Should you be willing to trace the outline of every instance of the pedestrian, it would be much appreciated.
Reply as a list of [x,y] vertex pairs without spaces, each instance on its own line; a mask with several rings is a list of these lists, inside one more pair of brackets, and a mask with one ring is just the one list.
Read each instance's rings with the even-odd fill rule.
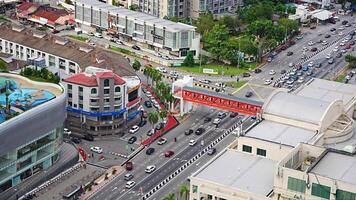
[[175,136],[174,141],[175,142],[177,142],[177,138]]
[[94,157],[94,154],[92,152],[91,156]]

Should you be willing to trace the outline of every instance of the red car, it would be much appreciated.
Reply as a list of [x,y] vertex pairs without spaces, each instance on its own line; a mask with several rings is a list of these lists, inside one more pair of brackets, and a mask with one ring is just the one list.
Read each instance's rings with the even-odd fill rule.
[[170,150],[169,150],[167,151],[166,151],[164,155],[166,156],[164,157],[170,157],[174,155],[174,152]]
[[345,48],[345,49],[349,49],[353,46],[351,44],[347,44]]
[[127,161],[129,162],[126,162],[125,167],[127,171],[131,171],[133,168],[133,163],[131,161]]

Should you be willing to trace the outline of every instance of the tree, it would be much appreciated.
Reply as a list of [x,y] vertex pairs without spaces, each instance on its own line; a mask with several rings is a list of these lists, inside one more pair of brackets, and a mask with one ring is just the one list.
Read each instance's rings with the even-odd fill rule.
[[273,35],[273,24],[271,20],[256,20],[248,26],[247,31],[250,34],[260,38],[269,37]]
[[193,53],[190,51],[189,51],[186,57],[183,62],[183,64],[184,66],[193,67],[195,64]]
[[163,119],[167,117],[167,111],[164,109],[160,109],[159,112],[159,116],[162,120]]
[[281,18],[278,20],[278,24],[284,28],[286,32],[287,35],[290,35],[295,32],[298,31],[299,25],[298,27],[298,22],[294,20],[292,20],[285,18]]
[[148,115],[148,119],[149,123],[153,126],[151,127],[154,128],[154,125],[158,122],[159,118],[159,116],[157,112],[150,112]]
[[258,4],[254,6],[247,7],[243,9],[240,10],[240,18],[246,23],[251,23],[257,20],[270,19],[268,20],[272,19],[272,18],[274,11],[273,7],[273,3],[268,1],[264,1],[264,2]]
[[65,3],[68,4],[73,5],[73,2],[70,0],[65,0]]
[[[342,5],[342,9],[345,9],[345,6],[347,2],[347,0],[338,0],[337,2]],[[355,3],[354,1],[353,3]]]
[[188,200],[189,199],[189,195],[190,189],[189,191],[189,186],[185,184],[184,184],[180,186],[180,190],[179,195],[180,193],[180,197],[184,196],[184,200]]
[[345,56],[345,61],[349,63],[349,66],[347,67],[352,68],[356,68],[356,56],[354,56],[350,54],[349,54]]
[[141,63],[137,60],[135,59],[132,66],[135,71],[138,71],[141,67]]
[[146,75],[147,83],[148,85],[149,79],[151,76],[153,68],[149,66],[146,65],[144,69],[144,75]]
[[201,33],[202,35],[208,31],[209,31],[214,27],[215,23],[213,15],[210,12],[209,14],[203,15],[200,16],[197,20],[193,21],[193,25],[197,27],[197,32]]
[[0,60],[0,71],[5,72],[3,71],[8,71],[6,64],[4,61]]
[[206,33],[205,42],[207,48],[210,53],[215,57],[217,61],[220,61],[226,54],[226,48],[227,42],[229,38],[229,34],[226,26],[224,25],[216,24],[210,32]]
[[164,196],[163,200],[176,200],[174,193],[170,193],[165,197]]
[[134,11],[138,11],[139,10],[139,6],[135,4],[133,4],[129,6],[129,9]]
[[239,31],[239,28],[241,24],[237,17],[235,16],[226,16],[222,17],[219,21],[219,22],[221,25],[225,25],[228,29],[230,33],[235,34]]

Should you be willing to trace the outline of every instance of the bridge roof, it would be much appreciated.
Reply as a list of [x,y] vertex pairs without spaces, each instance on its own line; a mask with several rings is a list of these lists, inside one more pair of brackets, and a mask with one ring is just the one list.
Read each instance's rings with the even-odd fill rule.
[[261,107],[263,106],[263,102],[258,101],[250,99],[237,97],[237,96],[228,95],[223,93],[220,93],[208,90],[195,87],[192,87],[186,86],[182,89],[189,91],[200,93],[207,95],[213,96],[215,97],[222,98],[230,100],[244,103],[261,106]]

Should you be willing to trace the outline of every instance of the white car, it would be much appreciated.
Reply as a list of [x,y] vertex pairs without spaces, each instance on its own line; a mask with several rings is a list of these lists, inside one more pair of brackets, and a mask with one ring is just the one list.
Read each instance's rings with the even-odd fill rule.
[[96,33],[95,31],[94,36],[99,38],[103,38],[102,34],[97,32]]
[[294,65],[292,62],[288,64],[289,67],[293,67]]
[[328,45],[328,42],[327,41],[323,41],[322,44],[324,46]]
[[329,53],[327,54],[326,55],[326,59],[330,59],[331,58],[331,54]]
[[197,142],[193,139],[189,141],[189,146],[194,146],[196,143]]
[[300,77],[297,82],[299,83],[303,83],[304,81],[304,77]]
[[214,118],[213,124],[217,125],[220,124],[221,120],[220,118],[216,118],[215,120]]
[[344,46],[345,44],[346,43],[342,42],[338,45],[340,46]]
[[156,168],[154,165],[150,165],[146,167],[145,171],[146,173],[150,173],[154,171]]
[[286,83],[290,85],[294,83],[294,81],[292,80],[288,80]]
[[204,80],[199,80],[199,82],[206,84],[210,84],[212,82],[210,80],[202,79]]
[[270,70],[269,75],[274,75],[276,72],[274,70]]
[[341,26],[337,29],[339,30],[343,30],[346,29],[342,26]]
[[70,135],[71,133],[71,131],[66,128],[63,129],[63,134]]
[[271,80],[265,80],[264,85],[269,85],[273,82]]
[[312,67],[314,64],[313,60],[312,62],[311,60],[308,64],[309,67]]
[[139,130],[139,126],[135,125],[134,126],[133,125],[129,131],[129,133],[133,134],[137,132]]
[[167,124],[168,120],[167,118],[163,118],[161,122],[161,123],[166,124]]
[[165,138],[161,138],[159,139],[157,144],[160,145],[162,145],[166,143],[167,141],[167,139]]
[[310,46],[314,45],[315,43],[313,41],[309,41],[308,44]]
[[333,50],[335,52],[337,52],[339,50],[336,46]]
[[338,35],[341,36],[343,35],[343,32],[339,32]]
[[128,189],[133,188],[131,187],[135,186],[136,183],[133,181],[129,181],[127,182],[126,183],[125,188]]
[[103,153],[103,149],[102,148],[97,146],[94,146],[90,148],[91,151],[99,154]]
[[346,51],[347,50],[343,49],[342,48],[341,53],[346,53]]

